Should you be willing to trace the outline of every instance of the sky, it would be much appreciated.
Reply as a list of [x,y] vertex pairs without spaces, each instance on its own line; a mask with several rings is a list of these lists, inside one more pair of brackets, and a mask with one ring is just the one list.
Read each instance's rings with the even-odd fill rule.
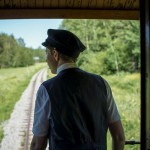
[[19,37],[23,38],[26,45],[26,47],[31,47],[35,49],[39,47],[40,45],[42,48],[41,43],[44,42],[47,37],[47,29],[55,29],[59,28],[60,25],[63,20],[61,19],[16,19],[18,20],[13,19],[11,20],[0,20],[0,33],[5,33],[9,35],[13,34],[16,39],[21,38]]

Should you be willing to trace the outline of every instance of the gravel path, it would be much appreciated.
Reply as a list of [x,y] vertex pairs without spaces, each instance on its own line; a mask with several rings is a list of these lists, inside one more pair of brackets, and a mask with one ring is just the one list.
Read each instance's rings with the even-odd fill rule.
[[[23,93],[20,99],[16,104],[9,120],[3,123],[4,133],[4,137],[2,141],[0,146],[0,150],[20,150],[21,148],[23,138],[22,137],[24,133],[25,129],[25,120],[27,116],[27,109],[30,103],[31,99],[31,93],[33,86],[33,85],[36,79],[36,81],[34,93],[34,100],[38,87],[40,86],[41,82],[45,80],[47,76],[47,69],[43,69],[41,70],[33,76],[27,88],[26,89]],[[38,79],[37,77],[38,75]],[[34,105],[33,106],[34,108]]]

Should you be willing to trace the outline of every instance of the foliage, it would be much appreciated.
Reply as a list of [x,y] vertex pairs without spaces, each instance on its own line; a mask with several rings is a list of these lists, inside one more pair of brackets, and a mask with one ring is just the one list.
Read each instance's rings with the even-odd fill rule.
[[80,68],[89,72],[99,74],[103,72],[104,73],[105,73],[106,67],[104,64],[105,59],[106,55],[106,52],[101,51],[103,52],[100,53],[94,53],[90,51],[86,52],[85,50],[84,52],[80,54],[80,58],[77,60],[77,64]]
[[3,136],[2,129],[2,124],[4,121],[9,119],[10,115],[11,114],[15,104],[16,103],[27,86],[33,74],[39,70],[39,69],[44,67],[47,65],[44,63],[40,64],[37,64],[33,66],[27,67],[16,68],[2,69],[0,71],[0,84],[1,82],[0,91],[0,142]]
[[[81,56],[78,61],[78,65],[83,69],[87,67],[88,66],[84,63],[88,63],[90,64],[88,70],[91,72],[97,72],[97,68],[99,68],[99,72],[103,74],[107,74],[118,73],[123,71],[132,72],[138,72],[140,68],[140,47],[139,22],[137,21],[131,21],[115,20],[117,21],[111,20],[93,20],[89,19],[89,20],[85,19],[81,20],[75,19],[64,19],[60,27],[62,29],[66,29],[71,31],[77,35],[86,46],[87,49],[88,57],[81,55]],[[94,63],[97,62],[97,64]],[[99,66],[94,66],[97,65]]]
[[[136,74],[122,73],[118,75],[104,76],[103,76],[109,83],[112,89],[113,94],[119,111],[120,113],[124,128],[125,132],[126,140],[132,140],[139,141],[140,139],[140,74],[134,73]],[[131,149],[132,150],[136,150],[140,149],[140,146],[138,145],[132,146],[126,145],[125,148],[125,150]],[[110,144],[110,136],[108,140]],[[133,116],[134,114],[134,118]]]
[[35,60],[33,59],[35,56],[39,58],[38,62],[43,62],[45,61],[44,56],[45,55],[43,50],[41,48],[35,49],[25,47],[25,43],[23,39],[22,38],[16,39],[15,39],[13,35],[8,35],[4,33],[0,33],[0,68],[18,67],[22,67],[32,65],[35,63]]
[[34,59],[36,57],[40,58],[36,61],[42,62],[45,62],[45,58],[46,60],[45,56],[45,52],[44,51],[41,47],[37,47],[39,48],[33,50],[32,53],[33,51],[33,55]]
[[25,45],[24,39],[20,37],[21,38],[17,39],[18,44],[23,47],[25,47],[26,43]]

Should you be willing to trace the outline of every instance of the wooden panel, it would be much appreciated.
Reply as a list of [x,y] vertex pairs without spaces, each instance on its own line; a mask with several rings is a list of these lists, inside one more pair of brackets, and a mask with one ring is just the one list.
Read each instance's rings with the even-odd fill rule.
[[4,0],[0,0],[0,8],[4,7]]
[[66,0],[65,7],[68,8],[73,8],[74,6],[74,0]]
[[137,4],[137,0],[126,0],[124,4],[124,8],[132,9],[130,8],[136,8]]
[[[79,7],[86,8],[96,8],[98,3],[102,1],[94,0],[81,0],[80,4],[81,2],[81,6]],[[74,7],[75,7],[75,6],[74,5]]]
[[104,1],[102,0],[97,0],[97,3],[95,8],[102,8]]
[[44,0],[44,8],[50,8],[51,4],[51,0]]
[[83,19],[122,19],[135,20],[139,19],[139,11],[131,11],[107,10],[88,10],[74,9],[76,10],[70,9],[4,9],[0,9],[0,19],[19,19],[24,18],[29,19],[33,18],[37,19],[40,18],[44,18],[48,19],[52,18],[56,19],[59,18],[64,19],[62,18]]
[[28,0],[28,7],[31,8],[35,8],[36,6],[36,0]]
[[13,2],[12,7],[15,8],[20,8],[20,0],[13,0]]
[[124,8],[129,9],[139,8],[139,1],[137,0],[104,0],[103,3],[103,5],[99,7],[104,8],[114,8],[121,9],[123,8],[126,9]]
[[93,0],[89,0],[88,3],[88,8],[95,8],[98,2],[99,2],[101,1]]
[[65,6],[66,0],[59,0],[59,8],[64,8]]
[[88,7],[88,3],[87,2],[88,0],[82,0],[82,3],[81,8],[87,8]]
[[59,6],[59,0],[51,0],[50,7],[53,8],[58,8]]
[[28,6],[28,1],[26,0],[22,0],[20,1],[21,5],[20,7],[23,8],[27,8]]
[[59,6],[59,0],[43,0],[44,2],[44,8],[58,8]]
[[139,9],[139,0],[0,0],[0,7],[9,8],[29,8],[63,8],[79,8],[88,9],[86,8],[93,9],[128,9],[132,10],[133,9]]
[[[121,3],[125,2],[123,1],[125,0],[118,1],[120,0],[115,1],[117,0],[107,0],[103,2],[103,4],[102,8],[112,8],[110,9],[115,8],[119,8],[119,6],[121,6]],[[123,6],[123,3],[122,5]]]
[[115,8],[120,9],[118,8],[122,9],[122,8],[126,9],[131,8],[129,9],[133,8],[131,9],[135,8],[139,8],[139,0],[64,0],[66,1],[62,0],[59,0],[59,4],[61,4],[60,7],[65,8],[65,7],[70,8],[77,8],[77,6],[80,6],[82,8],[95,8],[108,9],[106,8],[110,9]]
[[42,0],[36,0],[35,2],[36,8],[43,8],[44,6],[44,1]]
[[82,4],[82,0],[75,0],[74,3],[74,8],[80,8]]
[[5,7],[7,8],[11,8],[12,6],[12,0],[5,0],[4,3]]

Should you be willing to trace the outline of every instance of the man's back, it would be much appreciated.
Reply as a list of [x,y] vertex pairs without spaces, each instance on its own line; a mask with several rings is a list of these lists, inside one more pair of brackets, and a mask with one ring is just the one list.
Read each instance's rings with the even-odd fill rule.
[[62,71],[55,77],[43,83],[47,90],[50,98],[51,104],[51,118],[54,124],[51,136],[53,141],[52,143],[54,147],[73,147],[82,145],[86,144],[92,144],[96,146],[101,147],[101,149],[106,149],[106,135],[108,127],[107,112],[107,92],[105,84],[102,78],[98,76],[85,72],[77,68],[72,68],[70,69],[66,69]]

